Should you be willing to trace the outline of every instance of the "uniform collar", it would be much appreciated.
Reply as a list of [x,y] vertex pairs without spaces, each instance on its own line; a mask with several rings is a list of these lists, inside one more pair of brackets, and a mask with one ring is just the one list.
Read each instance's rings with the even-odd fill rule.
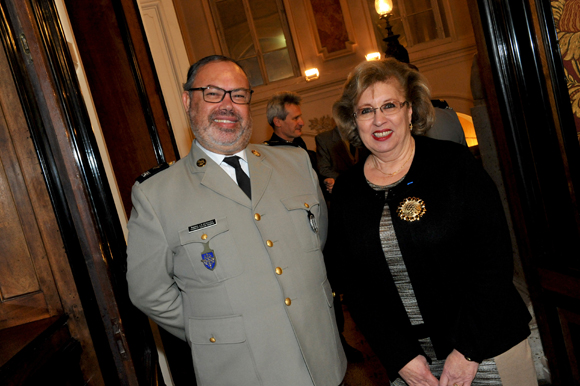
[[[219,165],[220,165],[224,158],[231,155],[229,155],[219,154],[211,151],[205,148],[196,140],[194,140],[194,144]],[[246,148],[232,155],[234,156],[238,156],[246,162],[247,162],[246,152]]]

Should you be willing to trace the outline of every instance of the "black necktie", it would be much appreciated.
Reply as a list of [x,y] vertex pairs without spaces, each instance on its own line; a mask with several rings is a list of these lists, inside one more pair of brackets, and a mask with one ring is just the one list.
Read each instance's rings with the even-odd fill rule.
[[225,162],[231,166],[235,169],[236,179],[239,186],[251,200],[251,187],[250,180],[248,176],[242,169],[239,161],[240,157],[236,156],[232,156],[223,158],[223,162]]

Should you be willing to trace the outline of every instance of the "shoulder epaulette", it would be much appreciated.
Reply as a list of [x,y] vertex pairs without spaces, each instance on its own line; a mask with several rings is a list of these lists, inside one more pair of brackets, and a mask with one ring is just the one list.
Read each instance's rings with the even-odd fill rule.
[[270,146],[291,146],[298,147],[300,146],[292,142],[286,141],[282,141],[272,140],[270,141],[264,141],[263,144]]
[[169,164],[165,162],[162,163],[156,166],[141,174],[136,180],[137,182],[142,183],[149,178],[154,175],[170,167],[173,162]]

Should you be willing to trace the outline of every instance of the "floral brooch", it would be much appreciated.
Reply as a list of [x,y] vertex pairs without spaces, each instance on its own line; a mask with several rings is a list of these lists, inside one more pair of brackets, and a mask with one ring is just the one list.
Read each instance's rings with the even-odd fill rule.
[[425,214],[426,210],[424,201],[418,198],[414,197],[409,197],[400,203],[397,209],[397,213],[400,218],[406,221],[412,222],[418,220]]

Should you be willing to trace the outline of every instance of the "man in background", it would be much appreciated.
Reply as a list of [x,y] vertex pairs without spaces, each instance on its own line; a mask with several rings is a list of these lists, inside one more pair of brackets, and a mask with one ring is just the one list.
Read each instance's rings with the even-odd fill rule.
[[302,116],[302,112],[300,106],[302,98],[298,94],[287,91],[283,91],[273,95],[267,105],[267,119],[274,132],[269,140],[264,143],[270,146],[292,146],[299,147],[308,152],[314,170],[317,170],[316,153],[308,149],[302,137],[302,129],[305,124]]

